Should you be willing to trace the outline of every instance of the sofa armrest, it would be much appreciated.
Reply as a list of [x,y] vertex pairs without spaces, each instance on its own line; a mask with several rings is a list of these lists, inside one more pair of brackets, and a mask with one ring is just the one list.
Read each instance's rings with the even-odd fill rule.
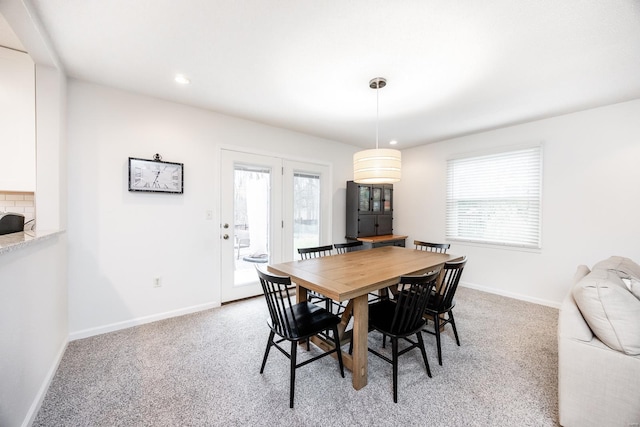
[[586,342],[590,342],[593,338],[593,333],[584,319],[573,297],[571,292],[564,299],[559,311],[558,326],[558,338],[567,338],[574,339]]
[[558,343],[558,378],[559,420],[561,425],[566,427],[611,426],[631,426],[640,424],[640,356],[631,356],[609,348],[595,337],[590,342],[586,342],[566,337],[560,337]]
[[[631,356],[609,348],[595,336],[584,319],[570,291],[563,301],[559,312],[558,325],[558,392],[560,425],[567,427],[581,427],[610,425],[615,426],[623,426],[640,425],[640,380],[640,356]],[[574,277],[574,285],[590,272],[586,266],[579,266]]]
[[593,333],[584,319],[573,297],[572,292],[574,286],[577,283],[590,272],[589,268],[584,265],[579,265],[573,279],[573,284],[571,289],[563,301],[559,311],[558,326],[558,337],[564,337],[577,339],[581,341],[589,342],[593,337]]

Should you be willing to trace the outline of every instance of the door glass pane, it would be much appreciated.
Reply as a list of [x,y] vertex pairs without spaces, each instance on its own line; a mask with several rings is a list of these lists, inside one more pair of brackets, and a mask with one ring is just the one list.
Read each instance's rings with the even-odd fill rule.
[[249,283],[255,282],[256,275],[254,265],[258,263],[267,263],[269,256],[269,223],[270,201],[269,195],[270,179],[270,169],[236,164],[234,168],[234,232],[235,264],[234,285],[239,286]]
[[300,259],[296,249],[304,247],[314,247],[320,245],[320,176],[312,174],[295,172],[293,180],[293,223],[294,255],[293,259]]

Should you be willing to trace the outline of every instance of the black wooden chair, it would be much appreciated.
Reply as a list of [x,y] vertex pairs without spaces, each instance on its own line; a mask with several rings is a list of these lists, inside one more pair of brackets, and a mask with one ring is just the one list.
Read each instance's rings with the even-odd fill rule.
[[[350,241],[352,242],[340,243],[333,245],[336,250],[337,254],[341,254],[354,251],[363,249],[363,242],[359,241]],[[378,301],[382,297],[377,293],[369,293],[369,301],[370,303]],[[344,309],[343,305],[340,306]]]
[[[362,250],[363,242],[359,241],[350,241],[352,242],[334,244],[333,246],[336,250],[338,254],[341,254],[358,250]],[[372,303],[377,301],[383,297],[378,293],[369,293],[369,302]],[[384,293],[385,297],[387,295],[385,289]]]
[[352,241],[350,242],[334,244],[333,246],[336,250],[338,254],[341,254],[353,251],[362,249],[363,245],[363,242],[359,241]]
[[298,248],[298,252],[302,260],[307,259],[321,257],[326,256],[330,256],[332,253],[333,245],[326,245],[324,246],[312,247],[302,248]]
[[[454,296],[466,263],[466,256],[461,261],[446,262],[442,270],[442,279],[440,287],[428,304],[425,311],[425,316],[428,320],[432,320],[434,325],[434,331],[423,329],[426,332],[436,336],[438,356],[438,362],[442,366],[441,338],[441,329],[448,324],[451,324],[453,330],[457,345],[460,346],[460,341],[458,335],[452,310],[455,305]],[[443,317],[446,313],[447,317]]]
[[[262,271],[256,266],[257,271],[269,311],[270,316],[267,322],[270,332],[268,341],[260,371],[261,375],[264,370],[271,347],[274,346],[281,352],[290,359],[290,409],[294,404],[295,376],[296,369],[330,354],[336,351],[341,375],[344,379],[344,370],[338,335],[337,326],[340,322],[340,318],[321,307],[308,302],[293,304],[288,290],[291,284],[291,279],[287,276],[279,276],[271,275]],[[307,341],[311,337],[325,330],[332,330],[335,345],[333,349],[297,364],[297,349],[299,341]],[[290,342],[290,352],[284,349],[279,344],[285,340]],[[276,334],[281,339],[276,339]]]
[[[394,300],[382,300],[369,306],[369,328],[383,333],[383,347],[387,336],[391,338],[392,348],[392,355],[391,359],[370,348],[367,350],[393,365],[393,399],[397,404],[397,387],[398,357],[415,348],[420,348],[428,376],[432,377],[425,349],[421,331],[425,324],[423,316],[430,298],[438,276],[438,272],[433,272],[419,276],[401,276],[398,288],[399,292],[395,296]],[[398,349],[398,343],[400,339],[408,342],[412,345],[401,350]],[[417,342],[409,339],[412,334],[416,336]]]
[[[321,257],[326,256],[330,256],[332,253],[333,245],[324,245],[326,246],[312,247],[302,248],[298,248],[298,252],[300,256],[301,260]],[[308,291],[307,295],[310,302],[324,302],[326,309],[331,312],[333,301],[329,298],[316,292],[312,291]],[[336,303],[339,307],[343,307],[341,305]]]
[[442,253],[447,253],[447,251],[450,247],[450,244],[425,242],[424,241],[414,240],[415,249],[433,252]]

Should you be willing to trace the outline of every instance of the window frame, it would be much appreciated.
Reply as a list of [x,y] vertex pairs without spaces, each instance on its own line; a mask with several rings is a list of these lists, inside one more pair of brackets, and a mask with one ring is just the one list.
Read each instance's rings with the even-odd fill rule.
[[[539,251],[542,247],[543,143],[505,147],[455,156],[447,159],[446,172],[445,234],[448,241],[511,249],[519,249]],[[506,169],[513,169],[528,155],[530,164],[536,171],[529,174],[526,190],[516,195],[507,191],[510,195],[499,197],[494,195],[491,203],[482,203],[482,195],[457,197],[454,195],[466,191],[473,191],[470,184],[455,186],[455,174],[463,173],[463,164],[476,166],[482,170],[482,163],[500,161],[504,163],[511,160]],[[474,208],[481,211],[485,208],[489,208],[487,213],[480,214],[460,215],[459,204],[466,201],[469,209]],[[489,172],[503,174],[503,184],[505,181],[504,174],[511,173],[502,167],[484,170],[477,175],[480,179]],[[473,219],[482,221],[480,226],[467,226],[467,232],[461,230],[464,219]],[[478,191],[485,190],[485,194],[499,194],[502,190],[487,187]],[[500,217],[484,222],[482,216],[496,216]],[[494,231],[503,224],[510,225],[512,229],[505,228]],[[517,222],[519,217],[524,228],[518,229]],[[518,211],[523,214],[514,216],[509,211]],[[517,220],[501,222],[505,218],[514,218]],[[526,172],[521,175],[515,174],[521,179],[525,179]],[[472,236],[468,230],[480,233]],[[482,229],[492,227],[489,233]],[[500,210],[499,205],[507,206]],[[459,168],[455,172],[452,168]]]

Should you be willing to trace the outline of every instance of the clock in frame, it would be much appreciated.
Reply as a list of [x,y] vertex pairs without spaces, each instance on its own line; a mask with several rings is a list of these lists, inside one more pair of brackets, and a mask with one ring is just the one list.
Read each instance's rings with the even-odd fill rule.
[[150,160],[130,157],[128,161],[128,169],[129,173],[128,188],[130,192],[153,192],[183,194],[183,163],[168,162],[157,160]]

